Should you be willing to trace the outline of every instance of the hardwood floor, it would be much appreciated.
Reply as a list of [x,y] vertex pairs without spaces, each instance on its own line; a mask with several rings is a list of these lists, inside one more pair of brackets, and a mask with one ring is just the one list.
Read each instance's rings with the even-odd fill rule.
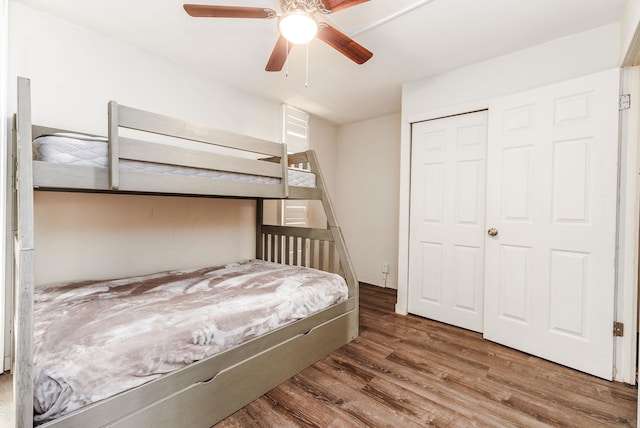
[[484,340],[481,335],[414,316],[401,316],[394,313],[395,291],[362,284],[361,289],[360,335],[358,339],[336,351],[219,423],[215,428],[238,427],[415,427],[433,426],[456,427],[483,426],[492,427],[538,427],[543,426],[602,427],[636,426],[637,388],[628,385],[605,381]]

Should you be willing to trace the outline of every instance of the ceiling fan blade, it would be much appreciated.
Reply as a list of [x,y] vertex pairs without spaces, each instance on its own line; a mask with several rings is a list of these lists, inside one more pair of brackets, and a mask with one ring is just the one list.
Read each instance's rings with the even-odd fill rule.
[[322,2],[327,10],[332,13],[344,9],[363,3],[370,0],[323,0]]
[[292,47],[292,44],[287,42],[287,41],[283,36],[279,36],[279,39],[278,39],[265,68],[266,71],[271,71],[275,72],[280,71],[286,62],[287,56]]
[[358,64],[362,64],[369,60],[374,54],[341,32],[325,23],[321,23],[317,36],[320,39]]
[[277,16],[276,11],[267,8],[249,7],[225,6],[200,5],[196,4],[184,4],[183,6],[185,10],[190,16],[195,17],[233,18],[274,18]]

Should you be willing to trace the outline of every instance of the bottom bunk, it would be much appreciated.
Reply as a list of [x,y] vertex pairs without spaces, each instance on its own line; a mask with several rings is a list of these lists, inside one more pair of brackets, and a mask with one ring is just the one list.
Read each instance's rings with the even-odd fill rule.
[[218,267],[164,272],[156,274],[104,281],[87,281],[36,288],[34,303],[34,420],[38,423],[53,420],[93,403],[146,383],[163,375],[222,352],[290,323],[304,318],[347,300],[348,288],[343,278],[338,275],[298,266],[291,266],[254,260]]
[[[358,336],[358,301],[342,276],[310,268],[253,260],[223,267],[171,272],[111,281],[96,281],[48,287],[37,291],[35,301],[34,424],[43,427],[95,427],[102,426],[135,427],[211,426],[310,365]],[[195,309],[187,311],[188,301],[196,301]]]

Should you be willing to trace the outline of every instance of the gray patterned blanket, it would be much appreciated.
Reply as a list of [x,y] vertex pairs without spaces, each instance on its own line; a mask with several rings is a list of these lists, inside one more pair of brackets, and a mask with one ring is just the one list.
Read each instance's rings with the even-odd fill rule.
[[337,275],[306,268],[289,266],[255,260],[221,267],[175,271],[122,279],[63,284],[37,289],[35,299],[34,354],[35,381],[34,390],[34,420],[39,423],[50,420],[144,383],[189,364],[220,352],[286,324],[304,317],[347,299],[348,290],[343,278]]

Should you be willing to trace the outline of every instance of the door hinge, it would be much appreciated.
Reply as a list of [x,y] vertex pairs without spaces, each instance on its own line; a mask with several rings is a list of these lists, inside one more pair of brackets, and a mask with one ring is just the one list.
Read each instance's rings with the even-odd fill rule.
[[630,108],[630,94],[624,94],[619,96],[619,110],[625,110]]
[[624,334],[624,324],[621,322],[614,322],[613,325],[613,336],[616,337],[622,337]]

